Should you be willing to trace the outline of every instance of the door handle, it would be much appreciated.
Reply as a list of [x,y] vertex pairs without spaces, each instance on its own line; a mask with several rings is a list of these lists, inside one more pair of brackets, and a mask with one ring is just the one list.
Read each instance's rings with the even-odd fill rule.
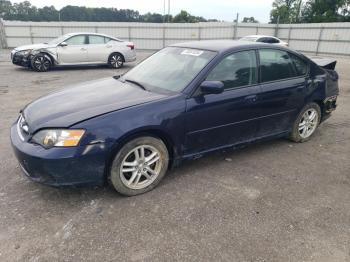
[[79,50],[83,51],[86,51],[86,48],[82,48]]
[[112,45],[108,45],[105,47],[110,48],[112,47]]
[[250,96],[246,96],[245,99],[246,100],[252,102],[256,102],[257,100],[257,95],[248,95]]

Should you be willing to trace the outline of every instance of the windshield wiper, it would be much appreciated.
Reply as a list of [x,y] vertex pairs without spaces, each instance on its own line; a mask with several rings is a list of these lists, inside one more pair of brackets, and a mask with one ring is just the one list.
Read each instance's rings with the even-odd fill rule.
[[125,79],[124,81],[132,83],[138,86],[144,90],[148,91],[147,90],[141,83],[140,83],[136,81],[128,79]]

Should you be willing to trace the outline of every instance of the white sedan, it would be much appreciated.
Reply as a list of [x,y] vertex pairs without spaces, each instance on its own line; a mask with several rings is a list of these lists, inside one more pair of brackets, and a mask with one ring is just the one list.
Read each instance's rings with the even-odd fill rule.
[[281,40],[277,38],[272,36],[260,35],[248,35],[250,36],[246,36],[238,40],[247,41],[256,42],[260,42],[267,43],[271,44],[284,46],[288,46],[288,43]]
[[136,55],[134,45],[132,42],[126,42],[116,38],[102,34],[90,33],[70,33],[54,39],[47,43],[28,45],[17,47],[11,53],[11,59],[13,64],[23,66],[30,67],[36,71],[42,72],[47,71],[54,66],[76,65],[99,64],[107,64],[114,68],[121,68],[125,62],[131,62],[136,60]]

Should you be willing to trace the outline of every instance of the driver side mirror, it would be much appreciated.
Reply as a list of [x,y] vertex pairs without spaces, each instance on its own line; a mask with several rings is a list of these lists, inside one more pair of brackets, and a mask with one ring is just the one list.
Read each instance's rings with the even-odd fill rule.
[[58,45],[62,47],[68,46],[69,45],[65,42],[63,42]]
[[224,84],[220,81],[205,81],[201,83],[200,88],[201,92],[204,94],[219,94],[223,92],[224,90]]

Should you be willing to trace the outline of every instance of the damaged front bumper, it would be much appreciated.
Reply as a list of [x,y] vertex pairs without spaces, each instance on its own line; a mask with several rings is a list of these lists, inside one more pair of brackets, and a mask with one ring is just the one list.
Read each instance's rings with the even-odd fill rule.
[[12,63],[19,66],[30,67],[31,65],[31,54],[27,55],[25,55],[20,52],[11,52],[11,59]]

